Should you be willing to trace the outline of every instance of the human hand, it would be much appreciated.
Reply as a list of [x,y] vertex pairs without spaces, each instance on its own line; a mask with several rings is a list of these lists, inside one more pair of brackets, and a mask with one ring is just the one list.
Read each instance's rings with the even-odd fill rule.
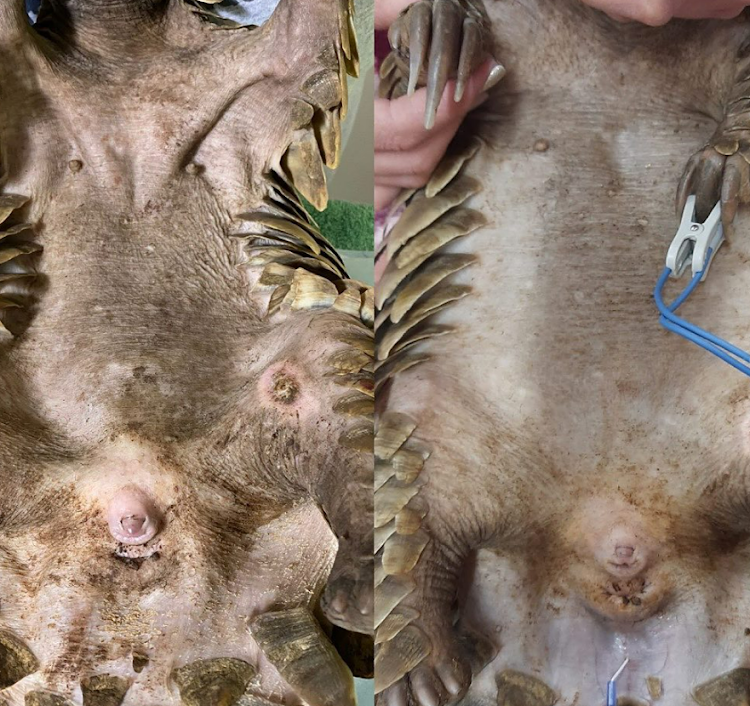
[[485,86],[496,64],[489,58],[468,80],[463,96],[459,102],[454,101],[455,81],[449,81],[437,110],[433,127],[427,131],[423,123],[427,100],[427,88],[419,89],[415,93],[393,100],[375,99],[375,154],[374,161],[375,183],[375,206],[376,211],[388,205],[403,188],[420,188],[427,182],[468,112],[480,105],[487,97]]
[[664,25],[673,18],[696,19],[730,19],[737,16],[750,3],[742,0],[588,0],[583,0],[584,3],[601,10],[616,19],[623,21],[636,21],[655,26]]
[[397,18],[401,12],[414,2],[414,0],[375,0],[375,7],[374,22],[376,30],[387,30]]

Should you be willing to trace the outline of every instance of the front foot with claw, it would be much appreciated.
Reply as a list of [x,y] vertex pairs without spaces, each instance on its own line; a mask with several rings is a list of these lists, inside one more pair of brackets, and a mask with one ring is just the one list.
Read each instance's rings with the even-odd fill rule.
[[[750,202],[750,114],[748,88],[750,77],[750,68],[745,61],[736,77],[734,87],[729,96],[725,109],[725,116],[706,146],[694,154],[689,160],[678,188],[676,203],[678,214],[681,214],[688,196],[695,193],[697,217],[704,221],[717,202],[722,202],[722,222],[726,234],[730,235],[733,222],[740,204]],[[741,49],[738,59],[746,59],[746,49]]]
[[739,205],[750,201],[750,130],[744,131],[741,136],[737,133],[724,133],[720,127],[708,145],[694,154],[688,162],[678,188],[676,203],[677,214],[682,214],[686,200],[693,193],[696,197],[696,213],[701,222],[705,220],[717,202],[721,202],[722,224],[727,235],[731,235],[731,230]]
[[[424,126],[429,130],[434,124],[436,113],[448,80],[455,79],[454,101],[459,102],[463,96],[469,77],[491,55],[492,39],[489,19],[480,0],[420,0],[405,9],[389,29],[389,41],[393,50],[381,68],[381,95],[391,98],[413,93],[418,87],[427,87],[427,100]],[[492,69],[483,89],[487,90],[498,82],[505,73],[504,67],[497,63]]]

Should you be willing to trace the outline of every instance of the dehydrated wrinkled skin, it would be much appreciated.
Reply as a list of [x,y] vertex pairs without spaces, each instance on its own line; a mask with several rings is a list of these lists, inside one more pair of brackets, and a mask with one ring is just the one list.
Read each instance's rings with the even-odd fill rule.
[[[340,704],[353,704],[351,674],[314,621],[319,609],[340,628],[365,634],[372,631],[372,290],[346,278],[339,258],[303,210],[293,186],[320,207],[327,201],[322,165],[338,162],[340,120],[346,113],[346,76],[358,70],[350,2],[284,0],[262,28],[219,28],[179,0],[53,0],[45,5],[35,30],[27,24],[21,1],[3,0],[0,4],[0,139],[3,173],[0,222],[0,703],[93,705],[262,704],[325,706],[336,693]],[[327,684],[301,684],[298,664],[275,664],[275,641],[255,639],[251,625],[267,614],[294,616],[306,627],[310,651],[303,669],[333,675]]]
[[[697,347],[661,329],[651,294],[678,223],[672,208],[675,187],[684,171],[702,206],[747,189],[746,175],[731,176],[725,134],[748,119],[737,102],[746,94],[748,23],[744,17],[730,22],[674,22],[661,29],[619,24],[574,0],[486,3],[486,7],[509,74],[501,88],[467,125],[426,189],[416,194],[386,241],[387,266],[377,287],[376,556],[376,685],[378,706],[596,704],[605,701],[606,683],[626,656],[631,659],[618,684],[622,702],[729,706],[747,701],[749,577],[748,471],[750,422],[747,379]],[[730,244],[716,258],[709,278],[685,306],[685,317],[748,349],[747,291],[750,283],[747,215],[739,210]],[[688,156],[709,139],[710,165],[685,164]]]

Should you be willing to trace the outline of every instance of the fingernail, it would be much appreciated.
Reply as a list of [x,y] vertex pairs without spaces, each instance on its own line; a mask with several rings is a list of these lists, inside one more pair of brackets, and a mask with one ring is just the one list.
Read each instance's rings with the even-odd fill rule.
[[507,72],[504,66],[493,59],[494,65],[490,71],[488,76],[483,86],[483,91],[487,91],[493,87],[505,76]]

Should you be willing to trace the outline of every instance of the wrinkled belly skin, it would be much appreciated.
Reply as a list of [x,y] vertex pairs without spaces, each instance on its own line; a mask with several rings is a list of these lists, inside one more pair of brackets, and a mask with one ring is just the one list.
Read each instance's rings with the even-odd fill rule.
[[[376,510],[384,537],[382,600],[380,663],[389,677],[381,682],[380,704],[399,706],[408,691],[414,702],[487,706],[503,703],[603,703],[607,681],[627,656],[631,660],[619,683],[620,696],[650,704],[713,703],[712,680],[733,672],[719,685],[743,694],[749,655],[745,628],[750,589],[747,578],[747,381],[727,365],[660,327],[652,293],[676,227],[674,192],[689,156],[712,136],[735,73],[737,52],[747,33],[744,19],[731,24],[674,25],[658,30],[612,24],[592,12],[542,2],[487,7],[510,74],[471,128],[488,140],[445,191],[474,178],[482,188],[455,207],[480,212],[489,223],[445,245],[434,257],[473,255],[477,260],[434,287],[456,299],[427,319],[425,340],[405,351],[393,345],[395,324],[382,324],[376,336],[390,359],[376,445],[387,480]],[[715,259],[708,279],[685,306],[684,316],[745,349],[750,346],[744,302],[748,285],[747,217],[741,213],[735,224],[736,234]],[[417,547],[399,528],[400,511],[419,509],[423,539]],[[402,317],[409,284],[400,284],[382,305],[381,317]],[[408,485],[399,469],[416,450],[424,461]],[[392,256],[408,259],[406,252],[394,244]]]
[[263,27],[215,27],[196,6],[181,2],[47,2],[32,30],[19,3],[0,7],[0,133],[4,186],[0,195],[0,703],[10,706],[211,706],[355,706],[352,666],[365,673],[372,644],[372,572],[373,290],[347,277],[340,258],[304,210],[298,192],[322,209],[327,200],[323,165],[336,166],[346,108],[346,77],[359,71],[349,3],[282,1]]

